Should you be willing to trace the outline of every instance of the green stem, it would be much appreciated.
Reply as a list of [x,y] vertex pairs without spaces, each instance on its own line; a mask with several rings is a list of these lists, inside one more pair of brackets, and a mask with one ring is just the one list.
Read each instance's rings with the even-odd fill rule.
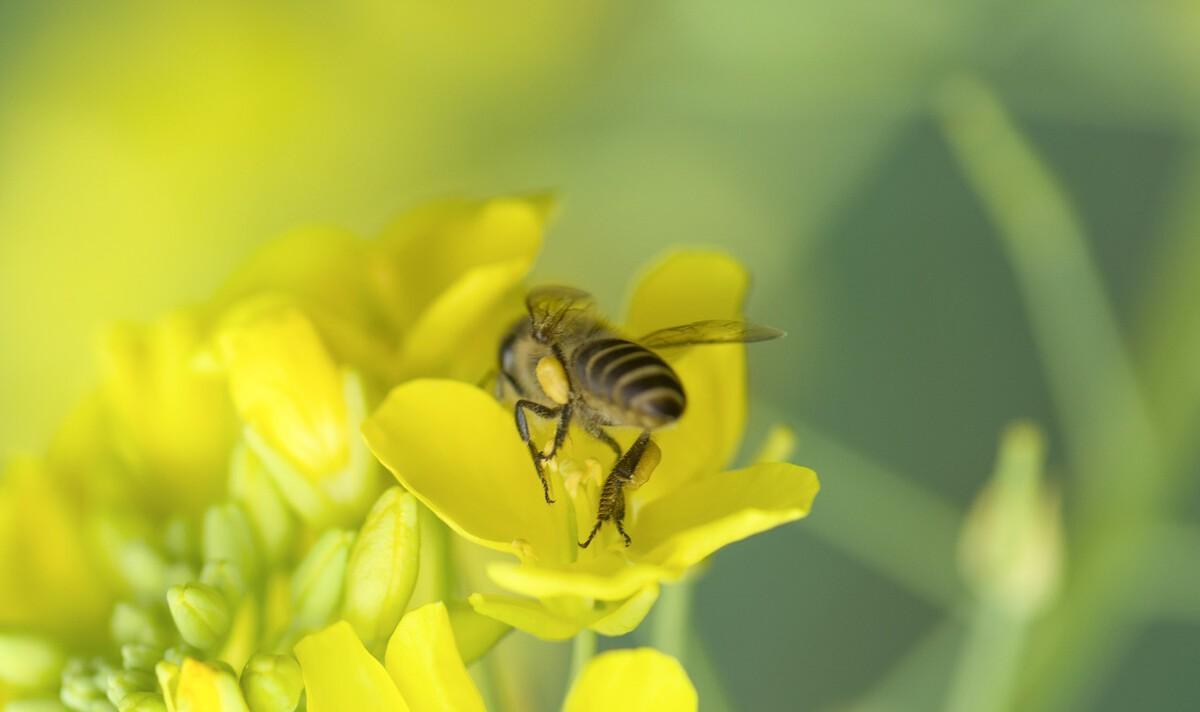
[[575,681],[595,654],[597,645],[596,633],[588,628],[579,632],[573,640],[571,677],[568,686]]
[[946,708],[947,712],[1002,712],[1011,708],[1019,661],[1027,632],[1027,623],[998,606],[980,602],[976,608],[968,627],[966,640],[960,656],[960,661],[948,694]]
[[1021,675],[1021,709],[1058,710],[1085,704],[1095,694],[1134,632],[1137,572],[1152,554],[1148,529],[1164,501],[1167,465],[1078,219],[1063,191],[994,94],[978,80],[967,76],[947,84],[938,107],[945,137],[997,226],[1002,246],[1008,251],[1046,368],[1054,401],[1062,423],[1068,455],[1081,487],[1072,492],[1075,521],[1071,573],[1063,600],[1035,631]]
[[693,582],[686,578],[676,583],[664,586],[659,600],[656,605],[652,626],[652,641],[655,648],[677,658],[686,668],[691,635],[691,614],[693,590]]

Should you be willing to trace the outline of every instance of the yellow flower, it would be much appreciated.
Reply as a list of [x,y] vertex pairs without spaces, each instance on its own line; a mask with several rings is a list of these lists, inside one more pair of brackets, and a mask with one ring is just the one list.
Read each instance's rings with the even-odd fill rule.
[[[309,712],[340,712],[347,709],[365,712],[483,712],[485,708],[482,697],[469,676],[459,652],[446,607],[441,603],[432,603],[405,614],[391,636],[383,663],[369,654],[348,623],[339,622],[298,642],[295,649],[304,677]],[[566,712],[586,712],[604,710],[691,712],[697,709],[697,694],[683,669],[674,659],[650,649],[608,652],[590,661],[574,684],[563,707]]]
[[608,712],[615,709],[624,712],[694,712],[698,707],[697,693],[682,666],[674,658],[649,648],[607,652],[591,660],[572,685],[564,706],[564,712]]
[[214,355],[227,376],[233,403],[244,425],[244,437],[291,505],[310,526],[353,523],[381,488],[381,477],[360,436],[360,426],[377,383],[389,383],[417,374],[480,378],[490,364],[491,345],[481,350],[480,344],[496,340],[516,308],[519,284],[537,253],[548,208],[542,199],[499,199],[490,201],[441,203],[408,213],[375,241],[364,241],[337,230],[313,229],[295,232],[264,248],[226,285],[214,303],[221,314],[214,338]]
[[[482,593],[470,597],[477,611],[548,639],[566,638],[587,627],[612,636],[635,628],[654,603],[659,582],[675,580],[724,545],[806,515],[820,486],[813,471],[785,463],[759,463],[737,471],[721,472],[739,446],[745,415],[744,348],[738,344],[693,348],[672,361],[688,394],[689,408],[676,427],[655,434],[663,456],[649,483],[632,494],[626,527],[634,541],[628,549],[607,526],[589,550],[576,548],[594,523],[596,490],[607,455],[585,435],[578,435],[550,470],[556,491],[571,495],[565,503],[546,505],[526,450],[515,432],[512,412],[474,385],[444,380],[416,380],[397,387],[363,427],[372,451],[406,487],[459,534],[479,544],[516,555],[520,562],[490,565],[489,576],[503,588],[538,600]],[[682,252],[671,256],[648,272],[634,292],[625,326],[632,335],[703,318],[739,318],[748,279],[740,265],[723,255],[706,252]]]

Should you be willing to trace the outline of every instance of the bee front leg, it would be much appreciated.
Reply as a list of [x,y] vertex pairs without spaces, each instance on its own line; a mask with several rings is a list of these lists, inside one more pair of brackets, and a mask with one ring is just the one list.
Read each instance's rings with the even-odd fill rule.
[[525,400],[518,400],[515,406],[514,414],[517,428],[522,440],[528,448],[544,492],[545,501],[552,504],[556,501],[551,498],[548,479],[544,472],[542,464],[545,458],[531,440],[526,412],[528,410],[543,418],[549,419],[558,416],[561,409],[549,408],[533,401]]

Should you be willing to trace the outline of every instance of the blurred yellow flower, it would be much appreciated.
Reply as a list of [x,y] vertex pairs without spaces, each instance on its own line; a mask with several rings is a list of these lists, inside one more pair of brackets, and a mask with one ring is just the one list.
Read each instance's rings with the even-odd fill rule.
[[[628,530],[634,539],[629,549],[606,527],[590,549],[579,551],[576,542],[586,537],[594,521],[604,455],[589,437],[567,448],[551,471],[557,491],[571,495],[567,505],[546,505],[509,411],[478,387],[447,380],[416,380],[397,387],[363,426],[368,444],[399,481],[457,532],[480,545],[515,554],[521,562],[490,565],[489,576],[503,588],[538,600],[477,592],[470,600],[477,611],[548,639],[567,638],[586,627],[611,636],[628,632],[639,623],[656,600],[659,582],[675,580],[722,546],[806,515],[820,485],[813,471],[785,463],[759,463],[738,471],[720,472],[739,446],[745,414],[744,346],[724,345],[693,349],[673,362],[688,394],[690,408],[675,428],[657,434],[663,458],[648,484],[630,495]],[[739,318],[748,279],[742,267],[727,257],[709,252],[682,252],[669,257],[648,272],[635,290],[626,323],[632,334],[704,318]]]
[[[296,654],[303,672],[309,712],[373,711],[386,712],[485,712],[484,702],[459,655],[446,607],[441,603],[433,603],[407,613],[393,632],[383,663],[369,654],[348,624],[341,622],[308,636],[296,645]],[[625,711],[695,712],[698,697],[685,671],[675,659],[651,649],[606,652],[590,661],[573,684],[563,708],[566,712]]]

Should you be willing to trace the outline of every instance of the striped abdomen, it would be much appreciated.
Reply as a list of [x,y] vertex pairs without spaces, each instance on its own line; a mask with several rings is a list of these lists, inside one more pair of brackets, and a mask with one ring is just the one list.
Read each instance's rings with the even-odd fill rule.
[[686,402],[682,386],[674,370],[655,353],[633,342],[617,338],[600,338],[588,342],[576,350],[573,361],[576,379],[593,401],[599,400],[614,424],[637,425],[647,428],[656,428],[674,421],[682,415]]

